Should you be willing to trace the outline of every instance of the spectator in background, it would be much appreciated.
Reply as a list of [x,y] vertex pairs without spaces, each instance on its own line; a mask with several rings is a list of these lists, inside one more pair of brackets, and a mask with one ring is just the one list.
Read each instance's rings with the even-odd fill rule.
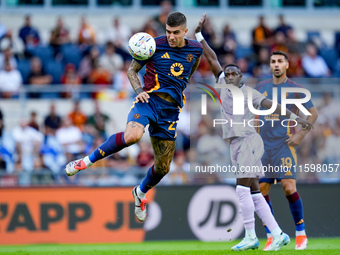
[[261,48],[270,46],[272,43],[272,30],[265,25],[264,18],[265,17],[261,16],[259,18],[259,22],[258,26],[253,29],[252,34],[252,42],[253,48],[256,54],[258,54]]
[[230,53],[228,53],[223,55],[222,54],[221,60],[221,64],[224,66],[235,63],[235,58],[234,54]]
[[43,68],[42,65],[40,58],[34,57],[31,60],[31,71],[29,77],[29,84],[40,85],[46,85],[51,84],[52,80],[52,76],[46,73]]
[[214,49],[216,49],[216,42],[217,38],[216,33],[209,17],[207,17],[204,25],[201,32],[205,39],[208,44],[213,46],[211,47]]
[[4,70],[0,70],[0,89],[1,97],[4,98],[9,98],[18,97],[20,88],[21,87],[23,82],[22,77],[19,71],[11,67],[10,61],[6,60],[5,62],[5,66]]
[[237,45],[236,41],[236,37],[234,33],[228,24],[226,24],[223,29],[223,39],[221,47],[221,49],[216,49],[216,51],[218,54],[229,53],[234,53],[234,52],[236,49]]
[[62,146],[66,156],[66,161],[73,160],[81,156],[83,149],[82,134],[80,129],[76,126],[72,124],[73,120],[68,117],[64,117],[61,128],[58,129],[56,133],[56,137],[58,141]]
[[60,175],[59,176],[60,171],[66,163],[66,160],[62,145],[61,145],[56,136],[55,130],[48,128],[45,131],[45,137],[43,145],[41,149],[43,164],[49,169],[53,172],[55,181],[58,185],[59,181]]
[[267,48],[261,48],[259,52],[258,59],[256,65],[253,70],[255,77],[260,78],[268,78],[272,76],[271,70],[269,64],[270,56],[269,52]]
[[81,20],[81,26],[78,33],[78,43],[81,49],[84,50],[91,46],[95,44],[95,31],[93,27],[89,24],[87,22],[85,17],[82,17]]
[[[2,52],[0,54],[0,70],[3,70],[5,67],[5,62],[9,62],[11,66],[12,69],[16,69],[17,67],[17,62],[14,56],[13,55],[10,45],[9,41],[7,41],[7,43],[3,41],[1,44],[2,47],[1,48]],[[5,48],[2,48],[3,47]]]
[[[128,61],[125,61],[122,69],[117,71],[113,78],[113,89],[119,92],[119,98],[125,98],[128,96],[132,97],[134,98],[136,94],[135,93],[133,89],[127,76],[127,72],[131,62],[131,61],[126,60]],[[143,82],[143,80],[141,76],[142,75],[138,73],[139,79],[140,77],[141,82]]]
[[287,38],[286,42],[289,54],[290,53],[296,53],[300,54],[300,53],[304,52],[305,48],[305,43],[303,42],[298,42],[296,38],[293,30],[288,30],[287,33]]
[[165,0],[160,3],[161,10],[160,14],[154,17],[154,19],[156,27],[157,35],[161,35],[166,33],[166,28],[165,30],[166,24],[166,20],[168,16],[172,11],[172,5],[171,1]]
[[60,53],[61,49],[62,46],[71,42],[68,29],[64,27],[64,25],[63,21],[61,17],[59,17],[57,21],[56,27],[52,29],[50,37],[50,45],[53,47],[54,51],[54,55],[55,57]]
[[106,139],[105,125],[109,120],[109,116],[103,113],[102,113],[99,107],[99,103],[96,99],[94,102],[94,108],[95,110],[93,114],[92,115],[88,117],[88,119],[87,123],[93,126],[104,139]]
[[320,108],[318,109],[319,113],[318,123],[320,123],[326,125],[332,129],[336,126],[336,120],[340,115],[339,108],[340,110],[340,102],[336,102],[338,101],[333,99],[333,94],[329,92],[325,92],[322,96],[322,102]]
[[154,160],[154,156],[152,152],[152,148],[150,143],[149,142],[141,141],[138,144],[140,150],[139,151],[136,161],[136,165],[139,167],[149,167],[153,164]]
[[50,110],[48,114],[45,118],[44,123],[45,127],[45,131],[47,129],[51,130],[54,135],[56,131],[61,125],[61,117],[58,115],[57,114],[55,108],[55,104],[53,101],[50,105]]
[[194,82],[195,79],[195,81],[198,79],[204,79],[200,81],[206,82],[210,83],[213,73],[212,75],[211,69],[207,60],[204,56],[202,56],[197,71],[193,76],[193,79],[191,79],[191,82]]
[[304,71],[302,67],[302,61],[301,57],[299,53],[294,53],[294,52],[289,54],[289,67],[287,70],[287,76],[290,77],[304,77]]
[[28,126],[28,122],[26,120],[22,120],[19,126],[15,127],[12,134],[16,144],[17,158],[17,164],[18,170],[24,170],[30,172],[33,170],[35,157],[39,157],[40,148],[43,141],[43,134],[33,128]]
[[28,125],[29,126],[37,130],[38,132],[39,130],[39,125],[37,119],[37,115],[36,111],[32,111],[30,115],[30,119]]
[[158,33],[156,24],[154,20],[155,19],[149,18],[151,19],[148,19],[141,30],[146,33],[150,34],[154,38],[158,36]]
[[[74,103],[74,107],[72,112],[68,115],[68,118],[71,120],[72,124],[81,130],[83,130],[83,125],[86,123],[87,119],[86,115],[82,113],[82,112],[80,109],[80,103],[79,101],[75,101]],[[67,124],[67,121],[66,122]]]
[[288,37],[288,32],[289,30],[293,30],[292,26],[289,25],[285,23],[284,17],[282,14],[278,16],[279,20],[279,26],[274,30],[274,34],[277,34],[279,32],[284,33],[282,34],[286,37]]
[[278,31],[280,32],[275,33],[274,38],[274,42],[272,46],[271,47],[271,52],[278,51],[288,52],[287,44],[285,35],[283,34],[285,33]]
[[9,31],[6,26],[0,23],[0,40],[7,35],[8,35]]
[[236,63],[238,66],[242,74],[242,79],[247,79],[252,77],[252,75],[249,71],[248,61],[244,58],[239,58],[236,62]]
[[121,23],[119,17],[116,17],[113,19],[113,23],[111,27],[107,30],[106,41],[109,42],[109,41],[113,43],[115,47],[123,50],[127,52],[128,50],[128,42],[130,38],[131,34],[131,29],[127,26],[126,25]]
[[180,185],[187,184],[189,181],[188,175],[190,172],[190,163],[186,162],[185,157],[185,155],[183,151],[177,151],[174,156],[174,160],[171,162],[169,175],[167,179],[166,180],[168,185]]
[[107,42],[106,45],[105,49],[105,53],[101,56],[99,58],[99,63],[104,69],[109,70],[113,78],[117,71],[118,71],[122,69],[123,67],[124,61],[122,57],[118,54],[116,54],[115,48],[113,43],[111,42]]
[[[33,57],[31,60],[31,71],[28,78],[29,84],[34,85],[50,85],[52,81],[52,76],[46,73],[44,70],[40,59],[36,57]],[[36,92],[29,93],[31,98],[39,98],[40,96],[40,94]]]
[[23,42],[25,46],[26,52],[27,50],[28,49],[33,48],[39,45],[40,43],[40,36],[38,30],[31,25],[31,17],[32,16],[29,15],[25,16],[25,22],[23,26],[20,30],[19,32],[19,36]]
[[65,67],[64,72],[61,78],[61,84],[67,85],[66,86],[66,91],[64,92],[62,92],[61,96],[64,98],[68,98],[72,97],[72,90],[75,88],[80,88],[82,83],[82,81],[81,77],[77,74],[75,65],[71,63],[68,63]]
[[330,76],[330,71],[325,61],[322,57],[317,54],[317,50],[316,46],[312,44],[308,44],[306,50],[306,54],[302,59],[302,66],[307,76],[313,78],[317,78],[326,77]]
[[[112,82],[112,76],[109,70],[104,68],[100,63],[98,58],[93,64],[93,68],[90,74],[89,79],[89,83],[91,84],[104,85],[111,84]],[[95,92],[94,95],[96,94]]]
[[99,50],[97,46],[93,46],[90,50],[88,55],[84,56],[80,63],[78,71],[78,75],[81,77],[83,83],[88,83],[89,81],[89,77],[94,67],[95,62],[98,61],[100,54]]
[[[335,120],[335,125],[332,129],[332,134],[327,137],[325,143],[325,159],[324,164],[339,164],[340,160],[340,152],[339,154],[340,148],[340,116],[337,116]],[[323,182],[339,182],[340,180],[340,175],[338,171],[334,171],[330,172],[330,171],[326,173],[328,174],[322,173],[317,174],[322,178],[325,178],[321,181]]]

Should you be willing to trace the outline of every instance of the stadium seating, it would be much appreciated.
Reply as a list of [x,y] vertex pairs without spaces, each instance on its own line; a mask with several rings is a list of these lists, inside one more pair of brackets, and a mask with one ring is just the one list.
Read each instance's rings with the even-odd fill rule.
[[20,73],[21,73],[23,80],[23,84],[28,84],[28,80],[30,72],[30,61],[28,60],[22,60],[17,62],[17,68]]
[[253,51],[251,47],[246,47],[239,44],[238,45],[235,51],[235,55],[236,59],[248,57],[249,55],[253,53]]
[[80,61],[81,61],[82,55],[77,46],[72,44],[68,44],[63,46],[61,51],[63,56],[63,60],[64,64],[71,63],[75,65],[77,69],[78,69]]
[[41,59],[43,65],[44,65],[48,62],[52,60],[53,60],[53,50],[52,48],[48,46],[43,46],[41,45],[34,48],[32,48],[28,50],[32,55],[37,57]]
[[329,68],[333,71],[335,71],[337,63],[338,55],[337,51],[333,48],[321,47],[320,50],[320,55],[323,57],[327,64]]
[[60,84],[60,80],[64,70],[64,67],[62,63],[58,61],[52,60],[48,62],[47,61],[45,68],[46,72],[52,76],[52,83],[55,84]]

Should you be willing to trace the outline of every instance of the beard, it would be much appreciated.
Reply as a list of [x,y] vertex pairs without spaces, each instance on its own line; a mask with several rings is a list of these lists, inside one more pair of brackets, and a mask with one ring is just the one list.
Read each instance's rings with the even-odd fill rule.
[[284,72],[280,72],[277,74],[274,73],[274,76],[277,78],[279,78],[283,76]]

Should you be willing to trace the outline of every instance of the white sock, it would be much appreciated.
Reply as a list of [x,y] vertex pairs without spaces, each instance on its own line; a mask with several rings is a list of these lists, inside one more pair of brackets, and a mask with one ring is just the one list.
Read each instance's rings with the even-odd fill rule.
[[146,195],[146,193],[142,192],[140,188],[140,186],[138,186],[137,189],[137,194],[139,198],[144,199]]
[[245,229],[245,237],[250,237],[251,239],[255,239],[256,237],[255,229],[253,228],[251,229]]
[[[240,185],[236,185],[236,191],[239,201],[240,211],[243,218],[243,224],[247,234],[247,230],[255,229],[254,205],[251,195],[250,189],[251,188]],[[256,238],[256,235],[254,231],[254,235]]]
[[305,230],[301,230],[303,231],[296,231],[296,236],[305,235],[306,235],[306,234]]
[[282,232],[281,228],[279,226],[277,227],[271,231],[271,233],[273,236],[277,236],[281,234]]
[[90,160],[88,156],[86,156],[83,160],[86,166],[89,167],[93,164]]
[[267,233],[267,238],[273,237],[274,236],[270,233]]
[[261,193],[257,193],[252,195],[252,197],[255,207],[255,211],[264,224],[265,224],[273,236],[275,236],[281,233],[282,231],[278,225],[271,211],[269,206]]

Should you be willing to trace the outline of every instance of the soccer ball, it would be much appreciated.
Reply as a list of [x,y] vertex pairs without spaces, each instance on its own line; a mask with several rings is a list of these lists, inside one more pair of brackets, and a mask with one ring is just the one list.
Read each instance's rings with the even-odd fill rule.
[[146,33],[141,32],[135,34],[130,38],[128,48],[130,55],[134,58],[138,60],[146,60],[152,56],[156,50],[156,44],[154,38],[150,35]]

